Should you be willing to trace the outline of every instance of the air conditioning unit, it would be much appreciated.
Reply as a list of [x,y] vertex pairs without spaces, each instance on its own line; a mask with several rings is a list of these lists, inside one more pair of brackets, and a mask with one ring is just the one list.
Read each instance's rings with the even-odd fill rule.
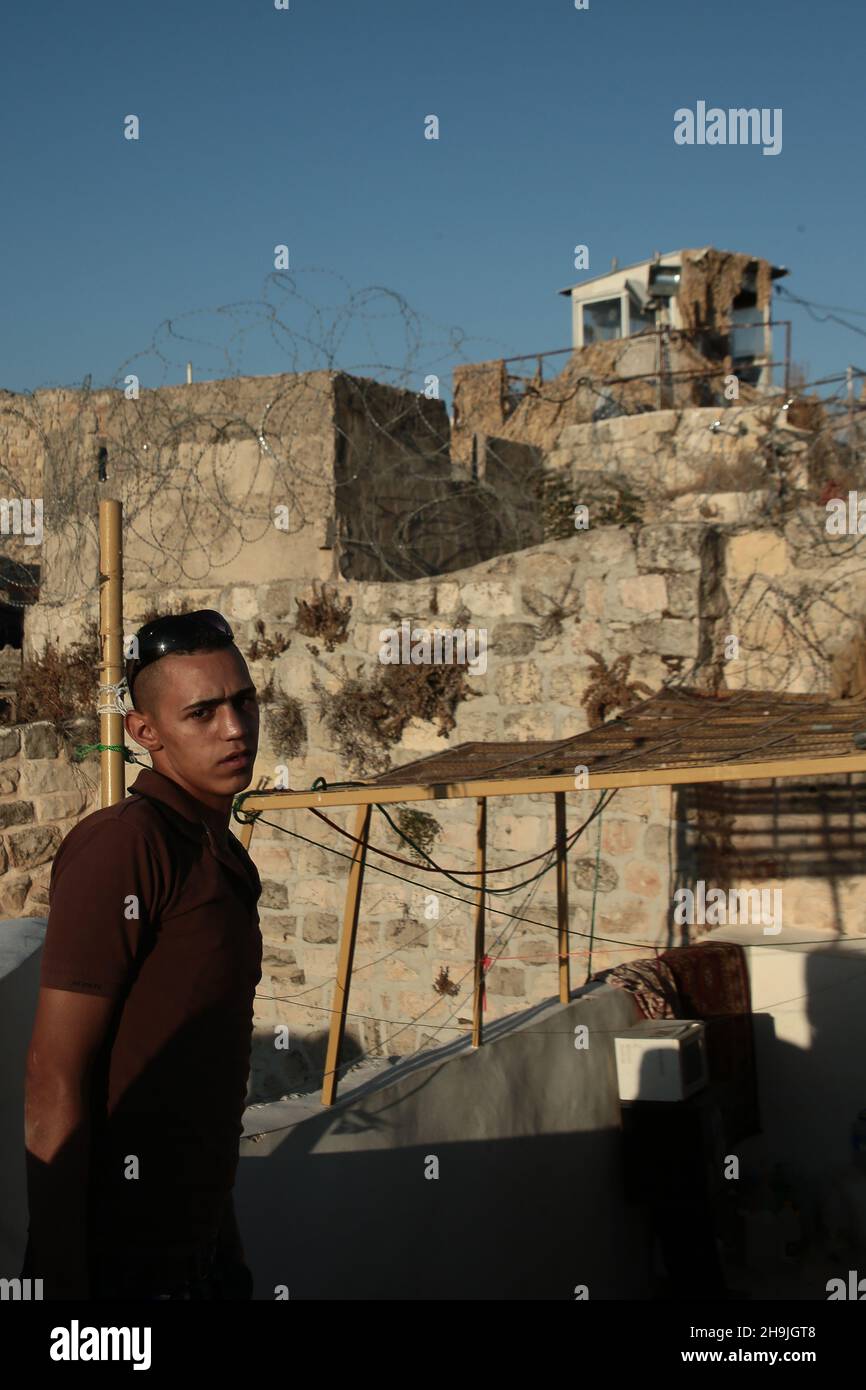
[[677,265],[655,263],[649,266],[648,279],[648,293],[653,297],[671,297],[679,293],[681,277],[681,267]]
[[619,1097],[622,1102],[673,1102],[682,1101],[705,1087],[708,1079],[704,1022],[695,1020],[645,1020],[614,1036]]

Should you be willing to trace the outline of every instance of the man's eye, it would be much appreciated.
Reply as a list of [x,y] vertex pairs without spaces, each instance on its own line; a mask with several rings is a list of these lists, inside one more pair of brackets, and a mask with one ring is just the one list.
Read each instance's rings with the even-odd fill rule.
[[206,709],[200,709],[193,712],[191,717],[195,719],[199,717],[209,713],[210,711]]

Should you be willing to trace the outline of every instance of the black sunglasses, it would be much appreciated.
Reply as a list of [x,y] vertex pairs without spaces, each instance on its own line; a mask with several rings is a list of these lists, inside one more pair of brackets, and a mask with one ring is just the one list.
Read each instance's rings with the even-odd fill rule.
[[[233,631],[227,621],[216,610],[198,610],[191,613],[162,617],[144,625],[136,635],[139,655],[126,661],[126,678],[127,688],[131,696],[135,679],[143,668],[171,652],[188,649],[200,642],[204,645],[229,645],[234,639]],[[214,632],[225,638],[224,642],[213,643]]]

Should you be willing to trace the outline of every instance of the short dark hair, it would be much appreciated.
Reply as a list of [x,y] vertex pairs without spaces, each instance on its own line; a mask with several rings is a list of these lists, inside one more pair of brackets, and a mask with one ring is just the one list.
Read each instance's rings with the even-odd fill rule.
[[235,645],[232,629],[222,615],[213,610],[198,610],[194,612],[159,617],[143,625],[136,634],[140,657],[126,660],[126,683],[133,708],[140,712],[135,699],[135,686],[143,673],[166,655],[181,654],[191,655],[201,651],[216,650]]

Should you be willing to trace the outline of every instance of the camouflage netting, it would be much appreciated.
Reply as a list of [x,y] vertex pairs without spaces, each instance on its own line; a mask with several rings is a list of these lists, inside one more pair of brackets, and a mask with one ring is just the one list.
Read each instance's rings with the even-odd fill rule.
[[770,300],[771,288],[771,267],[768,261],[752,257],[744,253],[731,253],[708,247],[697,250],[683,251],[678,303],[682,326],[690,331],[704,325],[713,325],[723,332],[730,328],[733,302],[742,289],[745,276],[750,266],[756,266],[755,289],[757,301],[755,317],[761,317]]
[[[522,396],[515,403],[503,361],[487,362],[454,369],[454,429],[452,435],[452,457],[465,461],[470,456],[472,435],[475,431],[552,450],[565,426],[658,409],[723,404],[724,375],[730,366],[702,355],[682,332],[670,332],[659,390],[659,339],[653,332],[599,343],[573,352],[561,374],[545,381],[536,378],[522,383]],[[761,393],[741,382],[739,400],[744,403],[765,399]]]

